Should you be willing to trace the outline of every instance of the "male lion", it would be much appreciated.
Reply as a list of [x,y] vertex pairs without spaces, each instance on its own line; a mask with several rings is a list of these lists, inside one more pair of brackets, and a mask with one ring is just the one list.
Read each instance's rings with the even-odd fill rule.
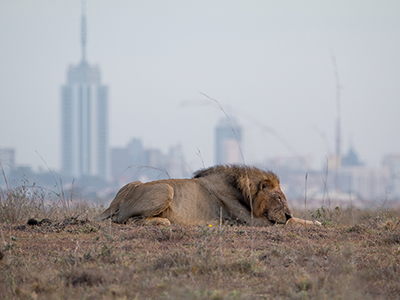
[[[285,196],[281,190],[278,177],[274,173],[263,171],[254,167],[233,165],[231,166],[217,166],[197,171],[191,179],[173,179],[161,180],[145,183],[137,181],[128,184],[121,188],[108,208],[101,214],[94,219],[98,221],[111,217],[114,222],[121,223],[131,218],[142,224],[157,224],[168,225],[172,223],[188,225],[218,224],[222,220],[257,226],[269,226],[277,223],[291,225],[320,225],[320,223],[294,218],[288,206]],[[250,215],[253,210],[253,221]]]

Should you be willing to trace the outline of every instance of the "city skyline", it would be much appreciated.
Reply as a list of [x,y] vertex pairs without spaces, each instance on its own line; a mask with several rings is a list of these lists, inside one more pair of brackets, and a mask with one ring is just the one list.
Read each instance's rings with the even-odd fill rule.
[[[345,206],[349,204],[361,208],[374,207],[382,205],[393,206],[398,205],[400,197],[400,179],[398,170],[400,165],[400,154],[392,155],[386,155],[382,160],[382,164],[378,167],[371,167],[365,166],[354,149],[350,148],[348,152],[341,157],[341,167],[336,170],[331,164],[337,160],[332,156],[323,168],[312,170],[307,169],[302,157],[275,157],[253,165],[265,170],[272,170],[279,175],[282,188],[293,205],[300,207],[304,204],[304,182],[306,182],[307,202],[309,207],[318,207],[322,205]],[[64,182],[65,192],[73,194],[78,198],[84,197],[86,202],[95,201],[109,201],[121,186],[137,180],[145,182],[170,178],[189,178],[195,170],[185,163],[185,156],[180,145],[171,146],[167,153],[155,148],[145,148],[141,139],[133,138],[123,147],[111,148],[111,177],[106,181],[99,178],[82,178],[68,179],[50,170],[42,170],[36,173],[28,165],[19,165],[15,158],[15,150],[8,148],[0,148],[0,160],[4,177],[0,182],[3,188],[17,186],[21,184],[29,184],[51,190],[54,186],[55,181]],[[223,159],[232,159],[235,150]],[[215,129],[221,128],[221,123],[217,123]],[[233,140],[228,136],[228,141]]]
[[[362,161],[371,166],[378,166],[385,155],[399,152],[400,142],[395,138],[400,122],[398,117],[400,92],[400,44],[398,32],[400,21],[395,12],[400,8],[397,1],[372,1],[364,5],[354,1],[338,1],[320,4],[290,2],[273,4],[258,1],[219,3],[208,1],[195,1],[188,3],[172,1],[167,5],[160,1],[141,3],[123,1],[117,6],[110,1],[87,1],[90,38],[88,49],[90,59],[101,64],[104,80],[110,87],[110,147],[124,146],[132,136],[140,137],[148,148],[159,148],[165,151],[172,145],[181,143],[189,164],[193,169],[214,164],[213,127],[224,114],[217,105],[200,93],[205,93],[219,102],[224,109],[230,108],[246,131],[243,141],[245,163],[251,164],[269,157],[299,155],[312,158],[309,165],[319,168],[335,149],[336,94],[339,85],[341,105],[341,151],[346,154],[351,140]],[[0,148],[16,148],[16,160],[22,164],[45,167],[41,158],[54,170],[60,170],[61,137],[59,100],[60,86],[65,80],[65,66],[80,56],[79,37],[80,1],[43,1],[37,3],[21,0],[0,2],[0,44],[0,77],[2,84],[0,130]],[[333,56],[336,62],[339,84],[336,83]]]

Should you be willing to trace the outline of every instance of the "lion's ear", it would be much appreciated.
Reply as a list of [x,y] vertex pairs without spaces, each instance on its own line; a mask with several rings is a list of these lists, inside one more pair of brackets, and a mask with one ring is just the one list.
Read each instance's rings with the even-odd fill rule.
[[276,182],[273,180],[269,179],[265,179],[261,181],[260,185],[260,189],[262,190],[266,189],[268,190],[272,189],[276,187]]

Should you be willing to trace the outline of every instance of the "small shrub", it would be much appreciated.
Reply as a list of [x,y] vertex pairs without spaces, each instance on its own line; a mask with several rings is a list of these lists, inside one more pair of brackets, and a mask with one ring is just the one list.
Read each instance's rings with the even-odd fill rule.
[[62,277],[64,280],[66,285],[79,286],[87,286],[91,287],[92,286],[101,284],[103,282],[103,278],[96,270],[86,269],[84,270],[73,270],[63,275]]
[[311,218],[321,221],[322,225],[325,226],[330,226],[340,224],[342,220],[343,214],[342,209],[338,206],[336,206],[333,210],[328,208],[325,208],[324,206],[320,206],[322,207],[318,208],[314,211],[310,211],[310,214]]
[[295,284],[299,291],[307,291],[311,289],[313,284],[310,278],[306,276],[302,276],[296,280]]
[[165,269],[182,268],[186,268],[192,264],[192,259],[184,252],[178,251],[174,251],[166,255],[162,255],[160,256],[154,261],[153,266],[154,270]]

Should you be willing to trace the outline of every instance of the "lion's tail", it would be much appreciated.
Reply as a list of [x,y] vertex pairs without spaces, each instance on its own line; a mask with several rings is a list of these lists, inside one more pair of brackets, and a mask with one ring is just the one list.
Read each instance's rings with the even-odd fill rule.
[[94,221],[102,221],[108,218],[111,218],[117,214],[122,203],[128,198],[128,194],[130,194],[138,185],[143,184],[139,181],[136,181],[131,183],[127,184],[120,189],[108,208],[102,213],[96,217],[95,216]]

